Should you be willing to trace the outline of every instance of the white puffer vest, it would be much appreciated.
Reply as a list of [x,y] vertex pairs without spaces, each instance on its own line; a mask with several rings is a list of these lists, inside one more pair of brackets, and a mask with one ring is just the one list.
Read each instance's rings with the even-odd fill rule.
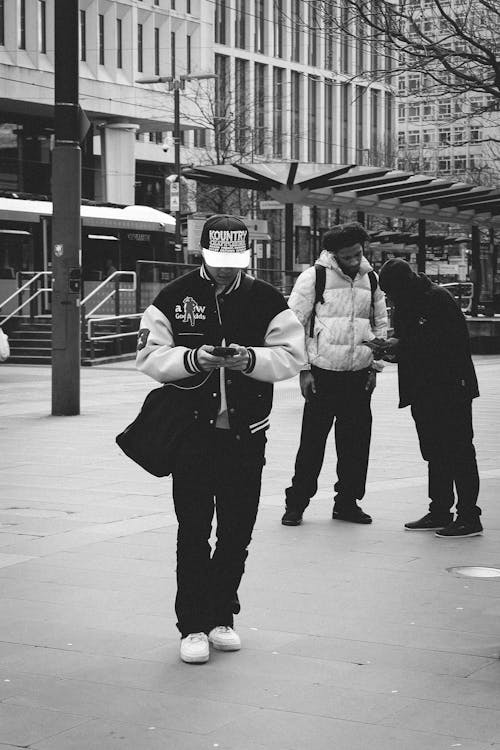
[[372,310],[372,296],[370,280],[368,273],[373,269],[366,258],[362,258],[360,269],[354,280],[343,272],[330,252],[323,250],[317,262],[327,268],[325,290],[323,294],[324,302],[316,304],[316,316],[314,326],[314,336],[310,337],[309,325],[315,297],[316,273],[314,267],[308,268],[298,277],[288,301],[290,307],[295,313],[304,327],[306,347],[309,363],[325,370],[344,371],[354,371],[370,367],[374,363],[371,349],[361,343],[365,340],[370,340],[375,337],[387,337],[387,312],[385,296],[378,286],[374,294],[373,320],[370,321]]

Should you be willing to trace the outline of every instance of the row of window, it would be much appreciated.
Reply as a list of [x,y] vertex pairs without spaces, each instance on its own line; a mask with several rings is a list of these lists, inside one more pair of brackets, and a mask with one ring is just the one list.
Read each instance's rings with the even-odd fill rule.
[[441,101],[439,104],[414,102],[402,103],[398,104],[398,122],[411,121],[450,119],[454,115],[480,113],[485,110],[485,105],[483,97],[470,97],[465,101],[457,99]]
[[[207,130],[203,128],[193,128],[192,130],[180,130],[180,146],[193,146],[199,148],[207,147]],[[171,131],[162,132],[160,131],[154,131],[150,132],[136,132],[136,140],[140,142],[164,145],[168,138],[173,136]]]
[[[228,136],[226,113],[234,107],[236,123],[234,141],[235,151],[262,156],[271,153],[277,158],[285,158],[285,136],[289,138],[291,159],[305,158],[309,161],[335,162],[339,147],[342,161],[351,161],[353,147],[358,156],[370,150],[366,146],[377,149],[381,134],[381,96],[379,91],[347,83],[341,84],[341,143],[336,142],[334,84],[330,79],[322,80],[316,76],[238,58],[234,60],[234,86],[231,81],[230,57],[216,53],[215,57],[216,89],[216,118],[221,124],[220,130],[215,132],[216,148],[223,150],[228,148]],[[385,138],[390,139],[392,116],[392,97],[385,95]],[[370,96],[370,123],[365,122],[365,103]],[[253,90],[250,90],[250,68],[253,64]],[[365,143],[367,124],[369,131],[369,144]],[[325,105],[320,112],[321,97]]]
[[442,174],[461,173],[466,173],[471,171],[480,167],[481,165],[477,158],[473,155],[467,156],[463,154],[452,157],[446,156],[435,159],[423,157],[424,158],[414,160],[402,157],[397,159],[397,168],[400,170],[409,170],[415,172],[433,172],[437,171]]
[[[115,49],[107,51],[105,45],[105,27],[106,19],[104,14],[98,14],[98,63],[103,66],[108,63],[107,54],[116,54],[115,64],[118,69],[123,69],[123,22],[121,18],[116,18],[115,35]],[[153,67],[155,75],[165,74],[164,62],[162,58],[165,53],[165,45],[161,42],[159,26],[153,28]],[[144,72],[144,52],[145,48],[144,27],[143,23],[137,23],[137,72]],[[87,19],[85,10],[80,10],[80,60],[87,61]],[[170,75],[176,76],[176,32],[170,32],[170,49],[169,53]],[[190,35],[186,35],[185,42],[185,70],[187,74],[191,73],[192,40]]]
[[[215,42],[224,45],[233,43],[236,48],[255,51],[262,54],[269,53],[273,56],[283,59],[287,53],[292,61],[333,70],[336,66],[335,53],[335,43],[338,38],[338,23],[334,15],[335,11],[333,2],[315,3],[302,0],[290,0],[290,11],[286,9],[284,0],[273,0],[272,7],[263,0],[235,0],[231,8],[229,0],[215,0]],[[359,74],[365,71],[369,64],[373,73],[383,68],[391,70],[391,62],[388,57],[384,64],[376,46],[365,39],[364,26],[360,17],[356,23],[356,34],[343,33],[340,44],[340,73],[352,73],[353,64]],[[349,9],[345,3],[340,10],[342,24],[349,24]],[[250,39],[250,26],[249,19],[253,15],[253,40]],[[233,41],[231,40],[230,25],[231,11],[233,20]],[[320,59],[323,39],[324,58]]]
[[472,128],[468,131],[464,128],[455,128],[452,132],[451,128],[440,128],[437,130],[409,130],[406,134],[403,130],[398,132],[398,146],[406,145],[413,146],[437,144],[444,146],[455,145],[467,142],[477,143],[481,141],[483,136],[481,128]]

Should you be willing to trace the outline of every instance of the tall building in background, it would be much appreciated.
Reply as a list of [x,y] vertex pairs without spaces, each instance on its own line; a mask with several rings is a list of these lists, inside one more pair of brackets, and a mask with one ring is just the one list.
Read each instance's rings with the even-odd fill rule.
[[[500,115],[493,105],[492,97],[478,90],[464,91],[458,95],[450,86],[446,91],[446,78],[442,68],[434,63],[440,71],[437,77],[438,85],[432,74],[432,63],[426,73],[411,71],[398,75],[397,124],[397,166],[401,169],[417,172],[422,172],[445,178],[451,176],[454,180],[493,185],[497,183],[500,175]],[[427,0],[405,0],[406,13],[413,13],[419,28],[429,39],[441,41],[442,47],[449,50],[466,48],[466,34],[453,33],[453,27],[438,12],[434,3]],[[449,0],[444,5],[444,11],[460,24],[469,22],[475,12],[473,3],[464,4],[461,0]],[[488,23],[484,19],[475,30],[475,36],[482,34]]]
[[[142,76],[213,72],[213,4],[202,0],[80,0],[80,103],[93,124],[82,146],[83,178],[83,196],[89,199],[127,204],[165,205],[165,176],[173,172],[174,150],[172,141],[173,121],[173,97],[164,84],[145,87],[135,82]],[[54,0],[9,0],[0,5],[0,189],[50,195],[51,151],[53,143],[54,59]],[[189,118],[191,104],[190,87],[188,83],[181,104],[182,139],[196,154],[197,144],[205,142],[205,134],[194,131]]]
[[385,59],[364,40],[362,26],[358,30],[357,39],[337,33],[335,20],[341,21],[342,5],[336,2],[315,3],[304,0],[215,0],[215,69],[218,74],[219,105],[234,112],[237,147],[248,160],[295,159],[306,162],[367,164],[383,162],[393,140],[393,96],[385,82],[373,82],[372,71],[384,69]]

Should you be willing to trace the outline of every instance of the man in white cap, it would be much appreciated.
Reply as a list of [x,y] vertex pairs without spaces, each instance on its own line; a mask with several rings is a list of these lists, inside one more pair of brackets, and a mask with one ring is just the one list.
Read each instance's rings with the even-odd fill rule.
[[[210,642],[215,649],[233,651],[241,647],[240,638],[233,628],[233,619],[240,609],[237,591],[243,572],[259,503],[264,453],[273,393],[273,383],[296,375],[305,362],[303,329],[281,294],[274,287],[244,273],[250,262],[248,230],[242,219],[218,214],[207,220],[201,234],[202,267],[169,283],[146,310],[141,321],[136,367],[161,383],[174,383],[179,389],[179,408],[191,415],[177,450],[172,473],[174,506],[178,521],[176,616],[181,638],[181,660],[191,663],[207,662]],[[209,544],[214,510],[217,514],[216,544],[213,552]]]

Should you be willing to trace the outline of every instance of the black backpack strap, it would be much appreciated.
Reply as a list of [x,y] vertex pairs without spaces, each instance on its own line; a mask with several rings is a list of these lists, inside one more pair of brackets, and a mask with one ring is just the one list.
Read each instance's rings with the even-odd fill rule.
[[320,264],[314,264],[315,274],[315,297],[311,314],[309,331],[309,335],[312,339],[314,335],[314,326],[316,314],[316,307],[317,303],[324,304],[324,299],[323,295],[326,283],[326,267]]
[[370,321],[373,328],[374,324],[374,318],[375,314],[374,313],[375,300],[374,298],[375,292],[378,286],[378,279],[377,274],[372,269],[368,274],[369,279],[370,283],[371,293]]

